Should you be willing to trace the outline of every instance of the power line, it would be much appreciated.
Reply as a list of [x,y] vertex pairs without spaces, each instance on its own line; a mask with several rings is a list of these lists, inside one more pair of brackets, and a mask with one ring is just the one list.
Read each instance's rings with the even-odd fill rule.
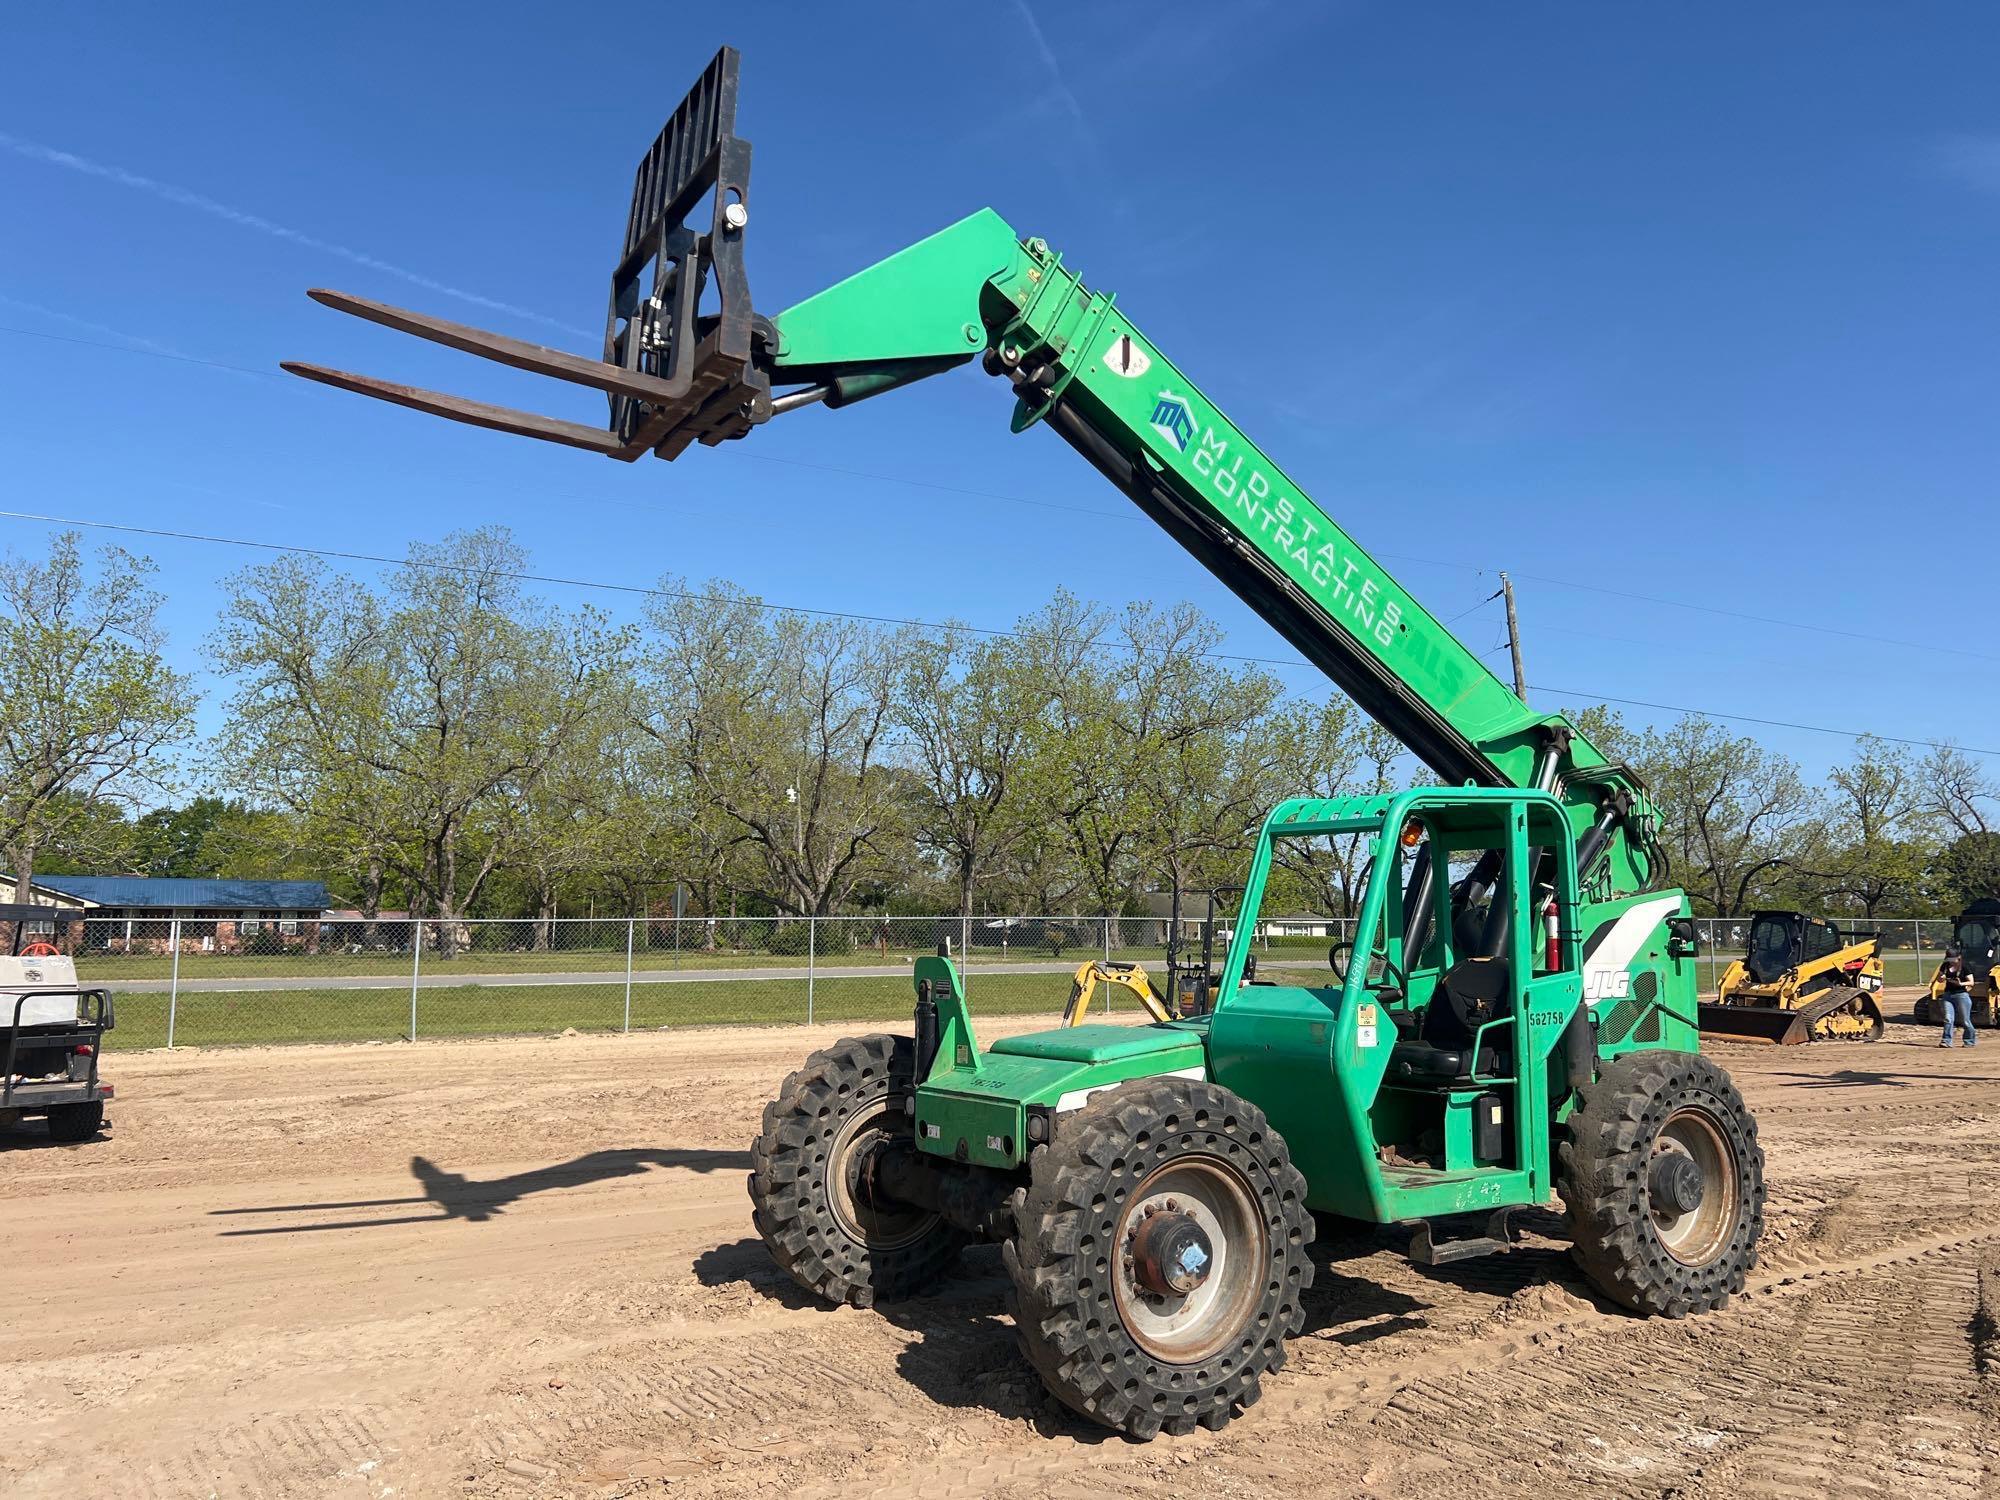
[[1746,622],[1848,638],[1871,643],[1921,651],[1929,650],[1989,661],[2000,661],[2000,655],[1930,642],[1922,642],[1886,637],[1764,616],[1584,583],[1573,580],[1510,570],[1518,577],[1547,585],[1609,596],[1628,603],[1634,601],[1714,615]]
[[[1932,651],[1986,661],[2000,661],[2000,655],[1929,641],[1924,642],[1880,636],[1797,620],[1766,616],[1582,582],[1569,578],[1513,571],[1517,577],[1552,587],[1608,596],[1626,603],[1640,602],[1738,621],[1916,651]],[[859,479],[933,490],[938,492],[1117,520],[1137,518],[1130,512],[1120,512],[951,485],[937,481],[865,471],[766,454],[742,454],[751,461],[797,467]],[[77,337],[2,326],[0,332],[160,359],[277,380],[275,373],[223,362]],[[1483,575],[1493,570],[1470,564],[1384,549],[1371,549],[1378,558]]]
[[[761,600],[521,571],[473,569],[467,565],[134,525],[0,509],[0,518],[84,529],[396,567],[416,567],[448,572],[484,572],[510,580],[705,603],[746,606],[767,612],[897,626],[948,634],[955,632],[995,639],[1019,639],[1017,631],[803,606],[780,605]],[[1854,730],[1637,700],[1605,694],[1531,685],[1533,691],[1621,706],[1689,714],[1722,721],[1754,724],[1857,739]],[[1217,652],[1200,652],[1209,659],[1255,665],[1312,670],[1310,662]],[[1874,733],[1885,742],[1935,749],[1946,748],[1946,742]],[[2000,758],[2000,750],[1952,745],[1964,753]],[[1507,648],[1504,640],[1485,656]]]
[[745,453],[739,456],[752,461],[782,465],[878,482],[886,482],[975,498],[980,498],[1123,521],[1131,518],[1131,511],[1105,510],[960,487],[927,480],[878,474],[831,465],[765,454]]
[[0,333],[46,340],[205,367],[265,378],[276,378],[272,372],[162,350],[148,349],[67,335],[0,325]]
[[1486,605],[1501,597],[1503,591],[1498,590],[1472,605],[1440,623],[1448,627]]
[[[1840,728],[1738,714],[1728,714],[1677,705],[1610,697],[1606,695],[1533,685],[1534,691],[1580,699],[1728,721],[1839,736],[1850,739],[1860,738],[1851,727]],[[1871,730],[1867,732],[1868,737],[1891,743],[1931,749],[1945,749],[1946,742],[1896,736]],[[2000,757],[2000,750],[1952,744],[1951,749],[1983,756]]]
[[[752,598],[736,599],[726,596],[521,571],[476,569],[460,564],[302,545],[265,542],[259,540],[5,510],[0,510],[0,518],[288,554],[301,554],[333,560],[457,572],[481,572],[509,580],[720,604],[744,604],[772,612],[972,633],[989,636],[1011,636],[1014,632],[984,629],[967,625],[942,625],[919,620],[799,606],[776,605]],[[1260,658],[1232,657],[1223,659],[1257,662]]]

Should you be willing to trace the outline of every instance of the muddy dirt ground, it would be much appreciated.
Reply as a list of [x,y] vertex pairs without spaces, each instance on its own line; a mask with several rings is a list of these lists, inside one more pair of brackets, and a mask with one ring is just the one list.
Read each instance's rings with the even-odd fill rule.
[[1941,1051],[1929,1029],[1895,1023],[1878,1046],[1716,1047],[1758,1113],[1769,1158],[1770,1224],[1752,1291],[1726,1311],[1683,1323],[1637,1321],[1596,1300],[1549,1238],[1508,1257],[1420,1269],[1373,1231],[1323,1236],[1305,1334],[1259,1406],[1224,1432],[1134,1446],[1078,1423],[1045,1397],[1012,1343],[997,1254],[980,1249],[940,1295],[882,1313],[820,1308],[776,1274],[748,1225],[746,1146],[765,1096],[805,1052],[836,1034],[799,1028],[116,1056],[114,1131],[85,1147],[50,1146],[36,1127],[0,1133],[0,1492],[10,1496],[423,1497],[693,1495],[1143,1496],[1174,1489],[1239,1497],[1532,1495],[2000,1497],[2000,1043]]

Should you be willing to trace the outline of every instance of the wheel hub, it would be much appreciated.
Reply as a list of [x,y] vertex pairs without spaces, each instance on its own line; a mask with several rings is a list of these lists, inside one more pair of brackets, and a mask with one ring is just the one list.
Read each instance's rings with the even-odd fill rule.
[[1236,1165],[1198,1153],[1168,1158],[1134,1186],[1113,1228],[1117,1249],[1111,1292],[1118,1320],[1146,1358],[1168,1364],[1196,1366],[1243,1337],[1265,1285],[1263,1271],[1272,1258],[1271,1234],[1251,1188]]
[[887,1097],[855,1108],[829,1142],[826,1185],[829,1208],[842,1231],[874,1252],[889,1251],[918,1243],[936,1227],[940,1216],[886,1192],[878,1181],[877,1158],[887,1142],[895,1138],[899,1114]]
[[1144,1218],[1132,1236],[1133,1279],[1142,1287],[1158,1296],[1184,1296],[1204,1285],[1214,1264],[1213,1244],[1196,1217],[1186,1212],[1170,1211],[1151,1214]]
[[1700,1165],[1691,1156],[1665,1152],[1654,1159],[1648,1174],[1648,1190],[1655,1212],[1676,1217],[1692,1212],[1701,1205],[1705,1190],[1705,1179]]

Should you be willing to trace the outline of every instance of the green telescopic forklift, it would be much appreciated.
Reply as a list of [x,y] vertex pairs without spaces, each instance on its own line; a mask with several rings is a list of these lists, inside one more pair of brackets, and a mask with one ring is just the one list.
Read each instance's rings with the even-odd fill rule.
[[[704,71],[638,166],[598,358],[569,354],[341,293],[314,291],[320,302],[413,335],[606,393],[610,414],[601,428],[305,364],[293,373],[447,418],[629,460],[742,438],[770,420],[817,405],[838,409],[973,362],[1014,392],[1013,431],[1043,426],[1065,441],[1425,762],[1439,783],[1390,796],[1286,800],[1262,821],[1225,952],[1170,973],[1167,1016],[1145,1025],[1081,1024],[979,1044],[957,965],[945,954],[917,959],[909,1032],[850,1038],[809,1057],[765,1109],[749,1182],[755,1223],[778,1263],[827,1301],[861,1306],[930,1292],[971,1239],[1002,1245],[1021,1345],[1050,1391],[1081,1414],[1136,1438],[1220,1427],[1255,1400],[1302,1323],[1316,1213],[1407,1228],[1409,1254],[1431,1265],[1512,1248],[1516,1213],[1561,1199],[1577,1265],[1602,1293],[1636,1312],[1677,1317],[1718,1307],[1744,1287],[1763,1224],[1763,1161],[1754,1121],[1726,1073],[1698,1054],[1696,940],[1684,893],[1670,887],[1646,788],[1559,717],[1536,714],[1275,465],[1130,320],[1050,249],[984,209],[771,317],[753,310],[742,250],[751,213],[749,144],[735,134],[739,57],[725,47]],[[1324,974],[1259,977],[1253,950],[1272,861],[1291,842],[1365,844],[1370,858],[1354,944],[1336,947]],[[1269,350],[1278,330],[1254,321],[1238,330],[1246,350]]]

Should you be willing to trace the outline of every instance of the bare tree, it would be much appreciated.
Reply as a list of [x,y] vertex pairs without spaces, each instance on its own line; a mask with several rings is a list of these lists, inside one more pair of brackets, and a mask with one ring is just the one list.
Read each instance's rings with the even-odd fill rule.
[[1031,828],[1017,776],[1032,756],[1038,729],[1062,686],[1082,672],[1098,640],[1096,618],[1061,592],[1049,606],[1020,622],[1011,637],[979,639],[955,628],[938,637],[905,636],[897,643],[902,662],[897,678],[895,720],[910,757],[923,780],[917,840],[946,863],[955,881],[961,921],[971,918],[976,888],[991,863],[1003,859]]
[[1960,837],[1995,832],[1995,803],[2000,797],[2000,789],[1987,771],[1965,752],[1947,742],[1936,747],[1922,762],[1918,772],[1918,803]]
[[1220,629],[1189,604],[1162,610],[1134,603],[1119,626],[1124,652],[1119,710],[1113,724],[1125,737],[1136,853],[1163,876],[1173,913],[1181,911],[1183,894],[1202,874],[1233,867],[1280,785],[1282,747],[1276,737],[1260,731],[1280,691],[1276,679],[1251,667],[1228,667],[1213,655],[1222,638]]
[[907,821],[902,786],[887,762],[896,662],[885,635],[859,622],[771,614],[742,592],[717,582],[704,597],[665,599],[648,611],[653,640],[646,656],[645,729],[678,757],[693,786],[738,828],[762,863],[768,895],[780,910],[799,915],[826,915],[883,865]]
[[518,853],[527,826],[515,810],[618,699],[626,638],[590,609],[558,613],[523,595],[518,580],[527,559],[498,528],[453,536],[440,546],[419,544],[379,596],[307,559],[289,556],[237,576],[214,646],[219,666],[238,680],[222,745],[227,765],[261,795],[332,828],[403,877],[436,925],[440,957],[455,953],[461,921],[496,870]]
[[1672,854],[1681,883],[1717,915],[1732,915],[1747,909],[1759,884],[1774,872],[1796,865],[1818,837],[1819,800],[1801,778],[1794,763],[1746,738],[1731,737],[1711,721],[1691,714],[1660,734],[1648,730],[1637,760],[1663,813],[1662,841]]

